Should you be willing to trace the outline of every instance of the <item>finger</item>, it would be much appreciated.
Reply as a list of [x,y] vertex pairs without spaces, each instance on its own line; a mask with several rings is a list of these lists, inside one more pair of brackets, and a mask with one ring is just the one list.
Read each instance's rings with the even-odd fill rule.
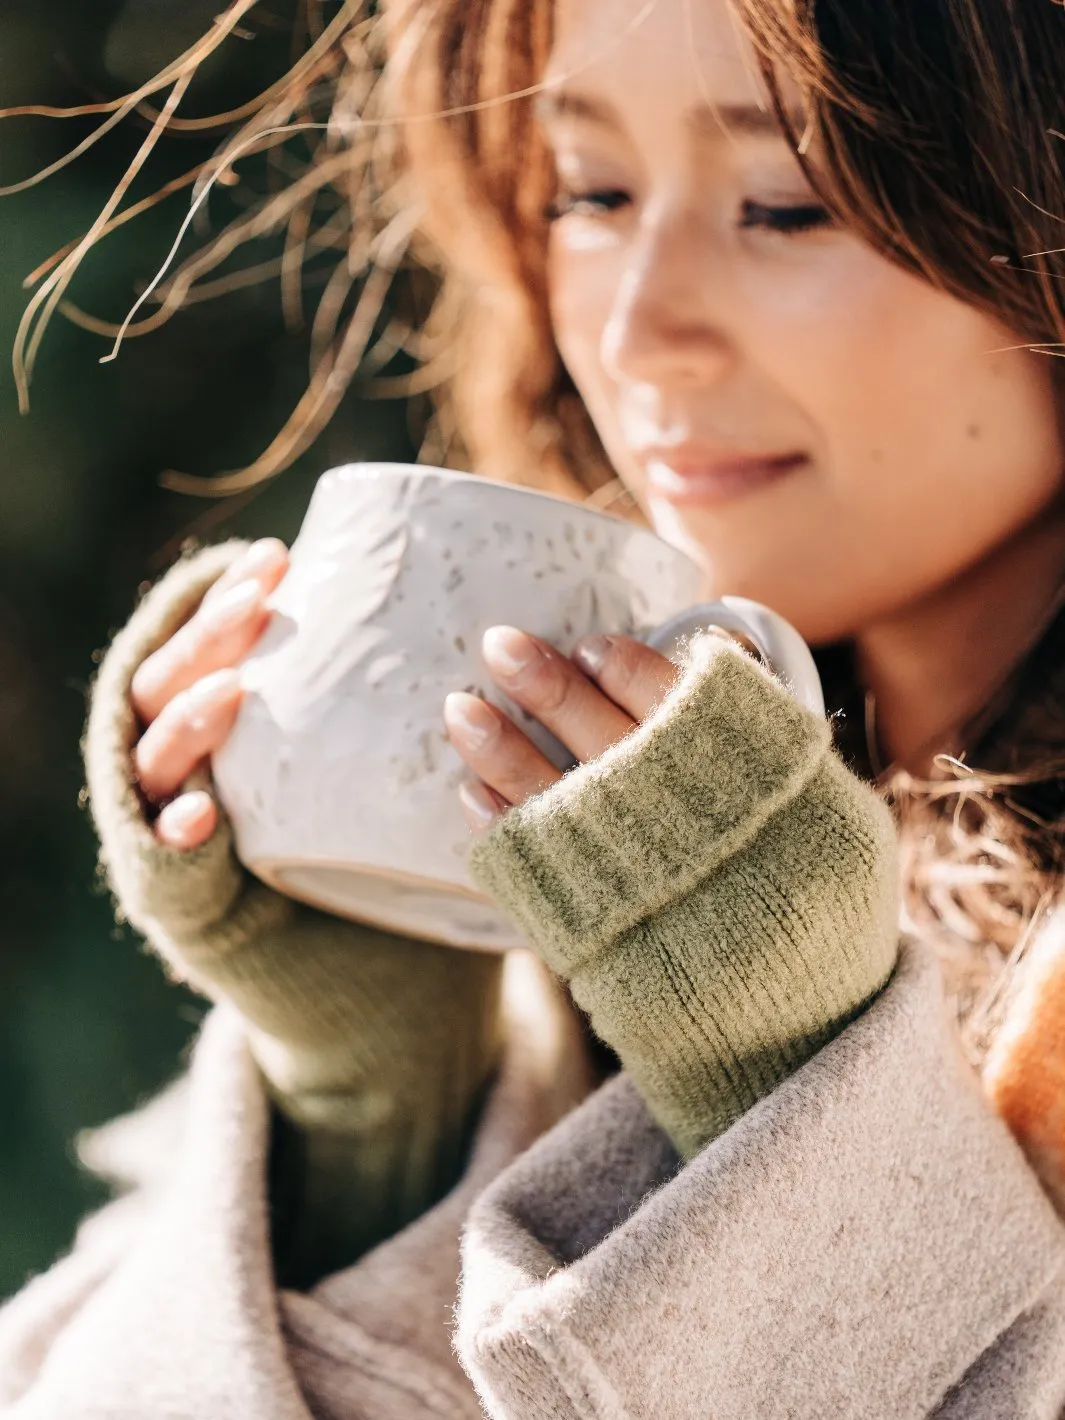
[[504,714],[478,697],[464,692],[454,692],[445,699],[444,718],[452,742],[467,764],[484,783],[510,804],[517,804],[547,788],[562,777],[558,770]]
[[488,832],[510,806],[500,795],[480,781],[460,784],[459,797],[467,823],[472,832],[478,835]]
[[482,652],[494,679],[517,703],[543,724],[582,761],[594,758],[634,729],[634,720],[594,685],[577,665],[540,639],[512,627],[500,626],[489,629],[483,637]]
[[174,698],[208,675],[232,666],[251,650],[269,620],[264,591],[256,581],[249,581],[232,588],[209,609],[203,608],[163,646],[139,666],[131,682],[131,703],[142,724],[151,725]]
[[221,747],[232,729],[239,710],[242,692],[237,671],[228,668],[203,679],[168,703],[146,731],[134,750],[134,762],[139,784],[149,798],[160,800],[175,794],[200,762]]
[[204,791],[193,791],[179,796],[162,809],[154,825],[155,837],[165,845],[185,852],[204,844],[214,833],[218,820],[217,807],[210,795]]
[[680,678],[681,671],[675,664],[655,650],[632,638],[617,636],[593,636],[583,640],[573,649],[572,658],[601,691],[637,721],[642,721],[659,705]]
[[208,590],[204,597],[202,605],[207,606],[224,595],[234,586],[249,580],[260,580],[271,591],[288,568],[289,552],[284,542],[276,538],[263,538],[255,541],[245,551]]
[[[237,663],[252,649],[270,620],[266,599],[282,578],[287,567],[287,553],[282,543],[270,540],[252,548],[225,577],[242,568],[245,573],[223,590],[219,582],[211,588],[197,612],[167,643],[142,663],[133,676],[130,694],[134,710],[143,724],[151,724],[171,700],[207,675]],[[252,557],[260,546],[263,552]]]

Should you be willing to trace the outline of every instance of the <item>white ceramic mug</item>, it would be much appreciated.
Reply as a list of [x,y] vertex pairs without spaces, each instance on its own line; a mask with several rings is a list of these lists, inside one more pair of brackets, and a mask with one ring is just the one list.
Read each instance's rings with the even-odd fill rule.
[[291,556],[290,569],[271,600],[275,617],[243,669],[246,694],[236,727],[212,764],[219,795],[233,823],[238,855],[253,872],[292,897],[400,933],[452,945],[502,950],[521,943],[511,924],[474,887],[465,869],[470,837],[455,790],[467,771],[444,731],[441,706],[448,692],[465,689],[481,694],[511,714],[559,769],[573,763],[567,750],[496,688],[480,657],[481,634],[492,624],[517,624],[565,652],[592,632],[636,636],[669,654],[691,633],[710,624],[743,635],[804,704],[823,714],[820,683],[809,649],[791,626],[762,606],[734,598],[698,606],[701,573],[691,560],[646,529],[537,492],[423,466],[366,464],[341,467],[321,477]]

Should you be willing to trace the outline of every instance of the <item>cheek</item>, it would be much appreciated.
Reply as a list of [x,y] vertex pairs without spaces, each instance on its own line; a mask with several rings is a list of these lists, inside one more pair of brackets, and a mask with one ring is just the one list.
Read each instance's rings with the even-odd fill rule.
[[554,234],[550,242],[547,267],[550,317],[556,343],[565,365],[578,388],[600,436],[616,464],[624,453],[617,445],[614,389],[603,369],[600,356],[602,337],[619,287],[624,278],[624,254],[621,242],[610,234],[590,229],[585,241],[568,237],[564,243]]
[[907,525],[917,545],[932,528],[944,547],[952,534],[935,519],[950,519],[959,542],[990,543],[1008,535],[1043,506],[1059,485],[1062,456],[1060,426],[1047,358],[1016,348],[1019,338],[982,314],[859,248],[817,295],[816,316],[798,307],[794,325],[786,308],[778,305],[775,349],[779,375],[809,417],[821,443],[825,477],[842,505],[864,513],[873,527]]
[[810,479],[783,490],[775,506],[700,521],[698,535],[727,583],[797,612],[807,623],[836,636],[896,609],[965,571],[1037,516],[1062,488],[1061,423],[1047,359],[1019,349],[1016,334],[854,244],[850,251],[841,242],[832,253],[826,244],[824,271],[807,269],[801,282],[750,279],[737,284],[733,309],[745,366],[760,397],[784,402],[809,430],[813,468]]

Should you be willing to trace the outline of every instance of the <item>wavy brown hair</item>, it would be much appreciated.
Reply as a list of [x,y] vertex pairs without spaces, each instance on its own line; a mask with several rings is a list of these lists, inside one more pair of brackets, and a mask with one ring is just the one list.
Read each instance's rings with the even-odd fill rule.
[[[378,378],[378,393],[435,389],[438,415],[424,456],[606,505],[620,490],[551,336],[546,287],[547,210],[554,191],[551,167],[532,104],[552,45],[553,0],[391,0],[379,10],[370,0],[305,0],[305,44],[288,75],[242,109],[192,121],[220,133],[215,159],[187,179],[199,201],[211,183],[231,180],[244,156],[300,140],[305,154],[288,180],[168,275],[154,293],[155,308],[127,333],[145,332],[169,317],[245,239],[281,227],[287,234],[279,269],[291,301],[308,251],[341,253],[316,315],[314,373],[305,399],[255,466],[209,483],[214,494],[245,487],[284,468],[317,434],[352,379],[376,375],[402,347],[419,362],[414,376]],[[1055,0],[731,0],[738,22],[751,40],[783,132],[829,208],[877,251],[1016,330],[1019,340],[1052,361],[1065,353],[1065,13]],[[904,929],[935,942],[973,1059],[982,1059],[1043,906],[1058,892],[1065,821],[1065,618],[1055,606],[997,693],[924,782],[876,764],[867,752],[866,707],[845,646],[820,649],[830,702],[844,709],[839,744],[858,769],[879,780],[894,801],[901,829],[906,892]],[[138,111],[151,122],[148,143],[181,123],[175,114],[191,73],[257,2],[235,0],[200,44],[137,94],[95,109],[109,115]],[[61,301],[84,249],[124,219],[115,201],[80,246],[57,255],[19,336],[24,388],[45,321],[56,308],[92,325],[92,318]],[[790,127],[782,91],[801,97],[802,131]],[[635,19],[653,24],[653,0]],[[204,492],[195,480],[175,478],[176,485]]]

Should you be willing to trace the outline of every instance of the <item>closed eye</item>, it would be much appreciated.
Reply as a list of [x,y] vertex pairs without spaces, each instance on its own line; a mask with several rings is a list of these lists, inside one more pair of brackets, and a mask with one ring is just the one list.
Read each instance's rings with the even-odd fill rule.
[[833,226],[833,216],[823,204],[809,203],[786,205],[769,205],[751,201],[743,201],[739,225],[746,229],[762,229],[785,235],[794,235]]
[[549,221],[556,221],[568,215],[597,216],[609,214],[620,210],[631,201],[630,193],[618,188],[606,188],[583,191],[560,191],[546,209],[546,215]]

